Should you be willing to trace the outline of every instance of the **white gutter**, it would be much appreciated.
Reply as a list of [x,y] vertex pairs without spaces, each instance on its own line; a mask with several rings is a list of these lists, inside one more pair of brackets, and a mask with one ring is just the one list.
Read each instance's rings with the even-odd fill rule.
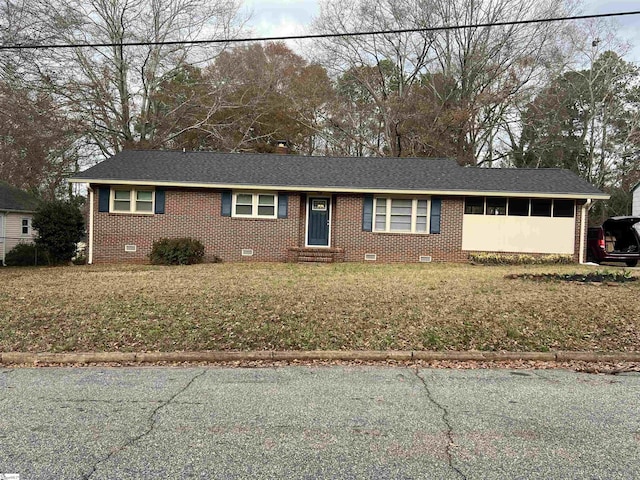
[[588,210],[591,208],[591,203],[593,202],[589,198],[582,207],[581,216],[581,227],[580,238],[579,263],[582,264],[584,263],[584,257],[586,248],[585,241],[585,232],[587,231],[588,225],[585,224]]
[[331,193],[358,193],[381,194],[412,195],[482,196],[535,198],[590,199],[597,199],[606,200],[611,197],[607,194],[575,194],[495,191],[467,190],[396,189],[376,188],[355,188],[328,186],[298,186],[276,185],[222,184],[190,182],[177,182],[142,180],[115,180],[93,179],[78,179],[70,178],[67,182],[76,183],[118,185],[135,185],[177,187],[223,189],[236,189],[264,191],[281,191]]
[[90,206],[89,219],[88,252],[88,256],[87,263],[92,265],[93,261],[93,234],[94,212],[94,193],[93,189],[89,187],[89,202]]

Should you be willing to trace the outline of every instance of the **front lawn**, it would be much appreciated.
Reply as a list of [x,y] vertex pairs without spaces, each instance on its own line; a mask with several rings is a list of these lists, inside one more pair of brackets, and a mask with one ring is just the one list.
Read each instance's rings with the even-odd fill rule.
[[134,266],[83,266],[55,268],[0,269],[0,351],[63,352],[67,351],[282,350],[350,349],[363,350],[499,350],[520,351],[575,350],[640,351],[640,281],[612,285],[521,278],[519,274],[568,274],[594,272],[594,267],[569,266],[491,267],[448,264],[392,265],[358,264],[313,265],[281,264],[210,264],[180,267]]

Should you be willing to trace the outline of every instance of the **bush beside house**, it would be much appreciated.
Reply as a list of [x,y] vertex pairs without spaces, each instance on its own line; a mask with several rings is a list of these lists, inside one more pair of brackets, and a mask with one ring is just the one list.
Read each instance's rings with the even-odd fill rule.
[[33,218],[33,226],[38,232],[35,242],[37,246],[48,252],[50,264],[56,265],[70,262],[76,253],[76,248],[84,234],[84,221],[83,216],[76,203],[67,201],[53,201],[42,204],[36,211]]

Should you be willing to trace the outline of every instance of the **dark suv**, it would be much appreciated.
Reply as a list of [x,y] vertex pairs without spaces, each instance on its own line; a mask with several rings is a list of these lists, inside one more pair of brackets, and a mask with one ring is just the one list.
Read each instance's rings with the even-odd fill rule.
[[587,259],[596,263],[609,262],[624,262],[627,266],[632,267],[637,265],[640,258],[640,217],[632,216],[621,216],[608,218],[600,227],[593,227],[588,229],[587,246]]

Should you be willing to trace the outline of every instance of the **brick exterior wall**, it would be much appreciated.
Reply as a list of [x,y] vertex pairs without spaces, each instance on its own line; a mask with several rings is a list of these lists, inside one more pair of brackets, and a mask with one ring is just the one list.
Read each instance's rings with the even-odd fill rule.
[[[221,216],[221,192],[207,189],[166,189],[165,214],[144,215],[98,212],[98,196],[94,194],[94,236],[93,263],[146,263],[153,241],[161,238],[191,237],[199,240],[205,245],[205,254],[210,260],[214,255],[225,261],[286,261],[291,258],[290,249],[305,247],[306,194],[289,193],[288,214],[287,219],[247,219]],[[467,262],[469,252],[462,251],[462,226],[465,200],[461,197],[444,197],[442,201],[440,234],[409,234],[366,232],[362,230],[363,196],[358,194],[333,194],[332,199],[331,234],[330,247],[344,251],[344,261],[364,262],[365,253],[377,254],[377,262],[419,262],[419,256],[431,256],[434,262]],[[581,210],[579,204],[576,210],[575,247],[574,260],[579,261],[580,232],[587,227],[581,224]],[[241,249],[253,249],[254,256],[241,256]],[[125,245],[136,245],[136,252],[125,252]]]
[[[289,193],[288,219],[253,219],[221,217],[221,192],[204,189],[166,189],[165,214],[144,215],[98,212],[98,196],[94,194],[94,238],[93,263],[146,263],[154,241],[163,238],[191,237],[199,240],[205,245],[205,256],[210,259],[214,254],[224,261],[286,261],[288,248],[298,246],[300,222],[300,196]],[[254,256],[241,256],[241,249],[254,249]],[[136,245],[136,252],[125,252],[125,245]]]
[[441,222],[441,234],[409,234],[366,232],[362,230],[363,197],[359,195],[337,195],[333,215],[332,246],[345,250],[345,261],[362,262],[366,253],[373,253],[377,255],[377,262],[418,262],[421,255],[430,256],[435,263],[444,261],[459,262],[467,261],[467,254],[462,252],[462,222],[464,207],[462,198],[451,197],[442,199]]

